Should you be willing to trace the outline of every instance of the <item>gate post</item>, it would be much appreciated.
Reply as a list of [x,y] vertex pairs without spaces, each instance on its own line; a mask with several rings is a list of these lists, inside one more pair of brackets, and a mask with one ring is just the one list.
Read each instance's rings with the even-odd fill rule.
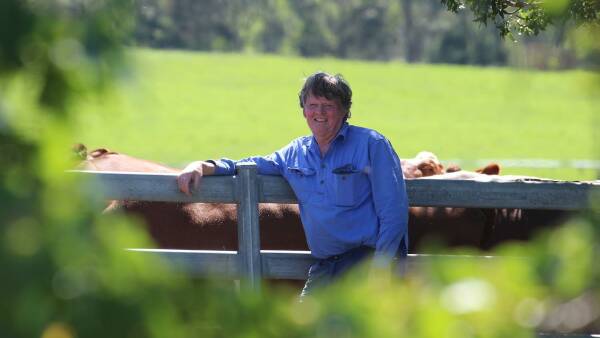
[[262,273],[261,268],[260,241],[258,215],[258,190],[257,167],[255,163],[241,163],[237,165],[237,192],[238,238],[238,259],[242,284],[251,289],[258,291],[260,288]]

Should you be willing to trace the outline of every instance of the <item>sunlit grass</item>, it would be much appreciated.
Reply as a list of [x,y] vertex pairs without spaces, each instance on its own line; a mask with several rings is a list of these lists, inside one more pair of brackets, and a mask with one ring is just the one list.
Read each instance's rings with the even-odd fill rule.
[[[134,50],[130,52],[133,71],[123,77],[111,98],[98,102],[84,102],[77,110],[78,140],[92,147],[107,147],[137,156],[180,166],[192,160],[219,157],[241,158],[250,155],[267,154],[285,145],[293,138],[309,133],[297,102],[297,95],[304,77],[317,70],[342,73],[350,82],[354,91],[353,116],[349,122],[378,130],[390,139],[401,157],[411,157],[421,150],[433,150],[441,159],[520,158],[574,159],[599,159],[598,152],[594,147],[593,136],[598,120],[594,118],[600,106],[600,97],[593,95],[594,74],[580,71],[560,72],[521,71],[502,68],[483,68],[437,65],[409,65],[399,62],[383,63],[300,58],[263,55],[202,53],[145,50]],[[597,177],[594,170],[554,169],[544,171],[529,169],[511,169],[510,173],[548,176],[565,179],[591,179]]]

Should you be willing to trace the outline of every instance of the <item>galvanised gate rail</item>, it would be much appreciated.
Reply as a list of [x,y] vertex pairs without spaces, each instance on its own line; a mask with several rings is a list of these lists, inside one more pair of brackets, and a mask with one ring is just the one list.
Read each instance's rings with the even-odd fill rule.
[[[128,249],[135,252],[147,252],[161,256],[182,267],[192,274],[202,276],[218,276],[240,279],[251,288],[259,288],[261,278],[289,279],[305,279],[309,265],[314,260],[308,251],[274,251],[260,250],[258,212],[258,203],[296,203],[296,197],[283,177],[258,175],[256,165],[249,163],[238,165],[238,174],[234,176],[214,176],[204,177],[200,189],[188,197],[179,191],[176,181],[177,174],[155,173],[95,172],[91,171],[77,172],[96,178],[94,188],[100,191],[106,199],[181,202],[237,203],[239,251],[177,250],[155,249]],[[467,180],[416,179],[406,181],[409,204],[413,206],[467,207],[478,208],[508,208],[574,210],[590,208],[590,200],[600,200],[600,181],[590,182],[551,182],[547,181],[519,182],[483,182]],[[453,256],[413,255],[408,256],[408,267],[435,258],[453,259]],[[490,256],[472,256],[478,259],[490,259]]]

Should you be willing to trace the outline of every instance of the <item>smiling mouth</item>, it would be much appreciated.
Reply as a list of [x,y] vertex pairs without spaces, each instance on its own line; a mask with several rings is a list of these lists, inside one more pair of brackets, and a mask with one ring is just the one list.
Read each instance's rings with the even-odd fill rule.
[[324,122],[328,122],[327,121],[326,119],[316,118],[313,120],[316,122],[322,122],[320,123]]

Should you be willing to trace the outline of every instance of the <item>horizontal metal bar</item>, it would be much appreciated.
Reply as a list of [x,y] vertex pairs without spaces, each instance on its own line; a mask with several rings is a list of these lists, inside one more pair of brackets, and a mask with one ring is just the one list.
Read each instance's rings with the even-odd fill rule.
[[259,201],[262,203],[297,203],[297,199],[294,192],[285,179],[280,176],[275,176],[259,175]]
[[100,193],[109,199],[122,200],[135,200],[179,202],[236,203],[235,186],[236,176],[212,176],[203,178],[198,190],[193,192],[192,196],[188,196],[179,191],[176,179],[178,174],[164,173],[107,172],[105,171],[70,171],[76,174],[84,176],[90,176],[94,178],[96,182],[91,188]]
[[309,251],[275,251],[261,250],[262,260],[262,269],[264,278],[279,279],[294,279],[305,280],[310,266],[316,259],[311,255]]
[[[234,279],[239,279],[241,275],[239,268],[239,257],[236,251],[187,250],[159,249],[126,249],[131,252],[143,253],[157,256],[185,272],[197,277],[212,277]],[[306,279],[308,268],[315,259],[306,251],[267,251],[261,250],[262,277],[270,279]]]
[[[469,180],[427,179],[408,179],[406,185],[410,206],[434,206],[457,207],[545,209],[568,210],[584,209],[590,207],[590,195],[600,196],[600,182],[530,181],[486,182]],[[235,203],[235,176],[213,176],[204,178],[198,190],[190,197],[179,192],[176,182],[176,174],[161,174],[110,172],[89,172],[78,172],[95,177],[99,183],[93,189],[100,191],[109,199],[148,200],[152,201],[205,202]],[[259,175],[259,202],[295,203],[296,199],[292,190],[283,177]]]
[[231,279],[235,279],[239,278],[239,261],[237,251],[222,251],[200,250],[186,250],[164,249],[145,249],[131,248],[125,250],[136,253],[141,253],[149,255],[154,255],[193,276],[200,277],[215,277]]
[[545,333],[539,332],[535,335],[539,338],[600,338],[600,333],[596,334],[576,333]]
[[573,210],[589,208],[591,195],[600,196],[600,184],[596,183],[553,181],[526,181],[504,182],[485,182],[470,180],[410,179],[406,181],[407,190],[410,206],[474,207],[483,208],[512,208],[535,209]]
[[[198,277],[214,277],[234,279],[240,278],[240,273],[238,269],[238,256],[236,251],[187,250],[157,249],[126,249],[132,252],[141,252],[158,256],[186,272]],[[272,279],[293,279],[302,280],[306,279],[308,269],[315,259],[308,251],[293,251],[261,250],[262,272],[263,278]],[[474,262],[484,260],[490,261],[500,259],[525,259],[521,257],[449,255],[408,254],[407,265],[409,271],[423,265],[441,261],[453,261],[460,260]]]

